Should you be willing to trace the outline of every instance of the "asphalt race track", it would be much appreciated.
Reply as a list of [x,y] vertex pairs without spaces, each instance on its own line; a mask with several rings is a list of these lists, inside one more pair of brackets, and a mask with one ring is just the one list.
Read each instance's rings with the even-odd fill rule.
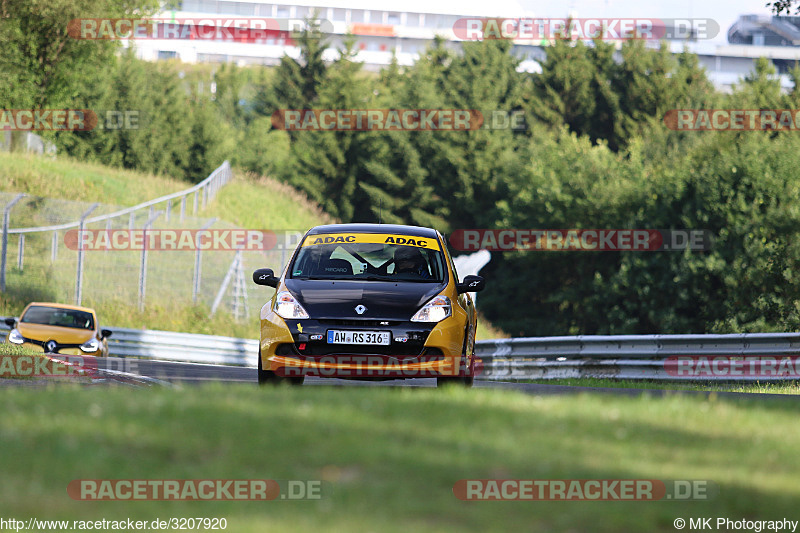
[[[100,369],[125,372],[153,378],[170,383],[191,384],[213,382],[238,383],[249,383],[256,384],[256,372],[254,368],[128,358],[110,357],[106,359],[98,359]],[[692,391],[682,391],[651,389],[588,387],[476,380],[474,387],[479,388],[495,388],[513,390],[536,395],[591,393],[599,393],[634,396],[645,394],[660,396],[676,394],[709,396],[713,394],[722,397],[754,397],[754,393]],[[311,377],[306,379],[303,386],[354,386],[377,387],[423,387],[436,388],[435,378],[419,378],[399,380],[376,381],[350,380]],[[758,394],[759,397],[779,398],[785,400],[797,401],[798,397],[794,395],[776,394]]]

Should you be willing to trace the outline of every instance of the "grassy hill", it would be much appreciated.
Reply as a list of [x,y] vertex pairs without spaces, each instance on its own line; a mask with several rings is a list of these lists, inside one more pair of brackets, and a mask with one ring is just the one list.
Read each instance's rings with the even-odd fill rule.
[[[151,287],[170,275],[169,281],[186,289],[181,297],[150,288],[144,310],[138,310],[135,290],[138,283],[138,252],[115,252],[96,261],[94,255],[87,254],[87,270],[84,275],[84,286],[115,284],[117,294],[109,296],[107,289],[102,298],[93,297],[91,290],[87,290],[82,303],[96,308],[103,324],[124,327],[172,330],[246,337],[254,337],[258,329],[258,317],[251,314],[249,321],[236,322],[223,309],[209,320],[209,300],[217,288],[209,284],[204,288],[207,302],[192,305],[189,283],[192,275],[193,252],[162,252],[173,255],[161,257],[149,253],[149,276]],[[24,192],[28,195],[56,199],[49,203],[60,207],[58,201],[99,202],[108,206],[130,206],[191,187],[192,183],[60,157],[56,160],[24,154],[0,153],[0,192]],[[296,191],[278,182],[234,172],[234,181],[222,189],[214,200],[204,209],[200,208],[196,216],[205,219],[216,217],[226,225],[257,229],[304,229],[333,220]],[[24,273],[16,268],[16,237],[12,237],[9,255],[6,293],[0,294],[0,314],[15,315],[31,300],[51,300],[72,302],[74,291],[75,263],[63,259],[67,251],[60,251],[57,267],[50,263],[49,234],[28,235],[26,242]],[[208,252],[203,263],[203,275],[223,279],[228,262]],[[22,224],[26,218],[25,209],[14,208],[11,227]],[[159,272],[152,267],[174,262],[174,268]],[[128,293],[121,289],[126,284]]]
[[[250,319],[238,322],[222,309],[209,320],[210,303],[231,260],[205,253],[202,276],[213,279],[203,286],[205,301],[192,305],[190,288],[194,252],[162,252],[163,256],[149,253],[149,284],[164,283],[181,290],[166,292],[149,287],[144,310],[137,309],[137,299],[139,252],[115,252],[97,259],[93,254],[86,262],[84,284],[89,286],[81,303],[96,308],[103,324],[111,326],[171,330],[254,338],[258,329],[257,309],[272,293],[260,287],[251,299]],[[62,157],[54,159],[22,154],[0,152],[0,193],[24,192],[28,195],[53,199],[51,210],[64,209],[58,201],[99,202],[108,206],[130,206],[191,187],[191,183]],[[334,220],[295,189],[271,179],[234,171],[234,180],[220,191],[216,198],[196,214],[205,219],[215,217],[227,225],[253,229],[289,229],[301,231]],[[38,234],[26,238],[24,272],[16,268],[16,236],[10,240],[6,293],[0,293],[0,315],[17,315],[29,301],[73,301],[76,259],[66,260],[62,251],[58,263],[50,263],[50,235]],[[483,321],[479,330],[479,338],[495,338],[503,335]],[[259,260],[258,266],[279,267],[280,256],[274,252]],[[25,225],[25,209],[14,208],[11,227]],[[71,216],[61,220],[76,220],[83,204],[74,204]],[[245,268],[252,269],[254,260],[250,259]],[[115,291],[107,291],[109,285],[114,285]],[[102,289],[102,298],[96,297]]]

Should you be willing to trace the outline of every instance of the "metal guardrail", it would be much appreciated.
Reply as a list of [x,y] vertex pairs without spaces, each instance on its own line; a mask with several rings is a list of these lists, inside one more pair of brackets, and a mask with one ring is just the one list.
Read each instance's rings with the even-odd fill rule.
[[[688,376],[675,376],[666,371],[664,359],[674,356],[800,356],[800,333],[756,333],[751,334],[693,335],[633,335],[518,338],[476,342],[476,353],[484,364],[478,379],[501,380],[580,378],[585,377],[634,380],[645,379],[684,381],[699,379]],[[120,328],[110,328],[113,334],[109,341],[110,355],[198,363],[255,367],[257,362],[258,340],[209,335]],[[764,381],[797,379],[790,376],[775,375],[770,377],[728,376],[704,376],[701,380],[741,380]],[[0,331],[8,328],[0,316]]]
[[664,362],[667,358],[682,356],[723,356],[731,358],[740,357],[774,356],[800,356],[800,333],[751,333],[741,334],[634,335],[515,338],[476,342],[476,353],[484,363],[483,379],[502,380],[585,378],[603,378],[633,380],[648,379],[679,381],[715,380],[760,381],[777,381],[798,379],[790,375],[736,375],[722,371],[699,373],[702,377],[695,377],[691,372],[686,375],[676,375],[676,371],[669,372]]
[[[258,341],[254,339],[245,339],[221,336],[183,333],[166,331],[106,327],[112,331],[112,335],[108,340],[110,356],[130,357],[209,364],[218,364],[257,367]],[[4,321],[6,317],[0,317],[0,329],[4,332],[10,330]]]
[[113,333],[109,341],[109,355],[124,357],[137,357],[163,360],[256,367],[258,354],[258,341],[254,339],[246,339],[209,335],[170,332],[166,331],[111,328]]
[[800,333],[697,334],[673,335],[578,336],[515,338],[476,342],[476,354],[485,359],[524,357],[531,358],[623,358],[627,357],[655,359],[683,355],[725,355],[734,356],[757,355],[800,355]]

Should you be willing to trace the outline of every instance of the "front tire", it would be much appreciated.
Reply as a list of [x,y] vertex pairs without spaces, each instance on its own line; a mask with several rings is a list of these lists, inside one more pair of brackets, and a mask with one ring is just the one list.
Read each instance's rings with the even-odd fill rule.
[[467,356],[466,358],[467,339],[466,332],[465,334],[464,345],[462,349],[462,358],[460,364],[464,365],[463,375],[459,371],[459,376],[443,376],[437,377],[437,387],[458,386],[468,388],[472,387],[474,383],[474,353],[473,356],[473,365],[466,367]]
[[258,384],[262,386],[277,383],[278,376],[272,371],[263,370],[263,366],[261,354],[259,350],[257,373],[258,371]]
[[471,388],[474,383],[474,376],[444,376],[442,377],[437,377],[437,387],[459,386],[460,387]]
[[304,381],[304,377],[285,377],[279,376],[273,371],[263,369],[263,364],[260,350],[259,349],[258,364],[258,383],[260,386],[273,385],[277,385],[282,383],[286,383],[297,386],[302,385]]

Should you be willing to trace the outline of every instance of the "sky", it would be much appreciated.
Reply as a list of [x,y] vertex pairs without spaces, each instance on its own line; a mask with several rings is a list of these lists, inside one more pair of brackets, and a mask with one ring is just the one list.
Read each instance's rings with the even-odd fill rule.
[[476,16],[531,17],[563,18],[569,15],[580,18],[610,17],[615,18],[711,18],[720,25],[720,33],[709,42],[720,44],[727,43],[727,29],[743,14],[771,14],[764,0],[568,0],[561,2],[542,0],[434,0],[339,0],[336,4],[356,8],[377,9],[460,14]]

